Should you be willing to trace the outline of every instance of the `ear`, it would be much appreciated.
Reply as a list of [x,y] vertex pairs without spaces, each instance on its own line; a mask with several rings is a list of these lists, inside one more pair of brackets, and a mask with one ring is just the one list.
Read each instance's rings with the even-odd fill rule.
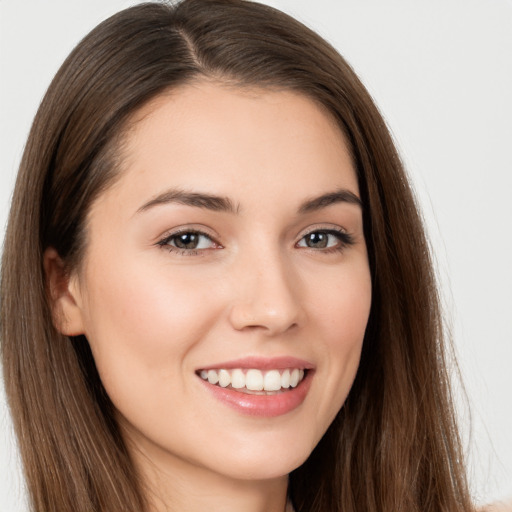
[[54,248],[50,247],[45,250],[43,257],[43,262],[54,327],[62,334],[70,336],[76,336],[84,333],[84,329],[83,314],[77,276],[75,275],[70,276],[66,270],[64,263]]

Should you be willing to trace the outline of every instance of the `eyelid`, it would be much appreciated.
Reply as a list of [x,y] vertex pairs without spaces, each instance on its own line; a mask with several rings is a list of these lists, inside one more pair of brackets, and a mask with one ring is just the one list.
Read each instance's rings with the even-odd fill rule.
[[219,245],[221,245],[218,241],[219,237],[217,233],[210,228],[206,226],[198,224],[192,224],[188,225],[181,225],[167,230],[157,237],[157,244],[166,239],[172,238],[174,236],[178,236],[184,233],[195,233],[206,236],[212,240]]
[[[222,244],[217,241],[219,237],[215,234],[212,234],[212,230],[206,226],[193,224],[194,225],[183,225],[169,230],[159,237],[155,245],[181,255],[203,255],[209,251],[223,248]],[[330,252],[341,251],[355,243],[354,236],[349,233],[346,229],[338,225],[328,224],[320,224],[309,227],[300,233],[294,245],[296,248],[302,240],[309,235],[316,232],[321,232],[335,236],[339,239],[339,244],[333,247],[321,248],[306,247],[300,246],[301,249],[308,249],[313,251],[326,253]],[[196,234],[208,238],[214,245],[215,247],[198,249],[185,249],[174,246],[169,243],[172,239],[184,233]]]
[[332,247],[320,248],[304,247],[300,246],[301,249],[307,249],[312,251],[325,253],[334,252],[340,252],[352,245],[354,245],[355,241],[354,236],[348,232],[345,228],[343,228],[338,225],[327,225],[318,225],[312,226],[303,231],[295,244],[296,248],[304,238],[313,233],[317,232],[321,232],[333,235],[337,237],[339,241],[339,245]]
[[[177,252],[182,255],[195,255],[202,254],[210,250],[223,248],[222,245],[218,241],[218,237],[216,234],[212,234],[211,229],[201,225],[184,225],[169,230],[160,236],[155,244],[156,245],[171,252]],[[195,234],[206,237],[212,241],[215,246],[216,247],[204,249],[184,249],[170,245],[169,241],[180,235],[186,233]]]
[[329,232],[347,236],[351,237],[350,233],[344,228],[338,225],[328,224],[320,224],[318,225],[310,226],[300,233],[297,241],[299,241],[306,236],[310,234],[318,231]]

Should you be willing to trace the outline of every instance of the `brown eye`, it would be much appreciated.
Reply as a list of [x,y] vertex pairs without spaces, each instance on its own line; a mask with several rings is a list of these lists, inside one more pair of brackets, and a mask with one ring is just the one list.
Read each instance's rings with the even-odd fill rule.
[[318,230],[312,231],[302,237],[300,241],[297,243],[297,247],[321,250],[325,250],[326,253],[330,250],[341,250],[354,243],[352,237],[344,231],[328,230],[322,229],[324,230]]
[[199,242],[200,236],[196,233],[184,233],[174,236],[172,240],[177,248],[184,249],[197,249]]
[[158,245],[172,249],[178,249],[181,251],[191,251],[215,248],[217,245],[207,234],[194,231],[183,231],[171,235],[159,242]]
[[304,238],[306,246],[312,248],[318,248],[320,249],[328,247],[329,237],[333,237],[333,235],[330,235],[324,232],[314,232],[305,236]]

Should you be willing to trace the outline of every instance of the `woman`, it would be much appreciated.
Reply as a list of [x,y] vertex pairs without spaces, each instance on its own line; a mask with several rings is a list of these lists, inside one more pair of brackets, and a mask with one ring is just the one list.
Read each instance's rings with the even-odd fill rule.
[[187,0],[174,7],[152,3],[128,9],[102,23],[79,44],[56,75],[34,121],[16,184],[2,262],[2,337],[4,376],[34,510],[233,510],[304,511],[471,510],[448,387],[439,308],[429,254],[418,212],[389,134],[370,97],[345,61],[323,40],[290,17],[259,4],[225,0]]

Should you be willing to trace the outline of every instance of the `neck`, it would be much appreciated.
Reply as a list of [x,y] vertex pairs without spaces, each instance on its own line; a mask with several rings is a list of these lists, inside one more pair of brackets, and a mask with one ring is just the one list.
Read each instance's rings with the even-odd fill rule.
[[188,461],[177,459],[170,461],[160,461],[150,460],[140,452],[134,457],[143,481],[148,503],[148,512],[170,512],[184,509],[188,512],[203,512],[207,510],[221,510],[225,512],[285,512],[286,508],[288,479],[287,475],[266,480],[240,480],[219,472],[214,472],[207,468],[195,466]]

